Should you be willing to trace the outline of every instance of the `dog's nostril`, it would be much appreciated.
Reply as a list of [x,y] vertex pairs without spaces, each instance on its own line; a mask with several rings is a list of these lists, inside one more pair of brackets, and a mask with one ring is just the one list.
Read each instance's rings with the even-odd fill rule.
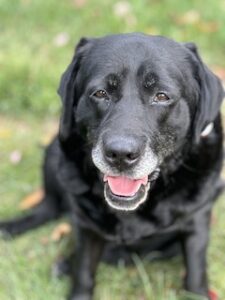
[[117,162],[122,163],[124,162],[129,164],[130,163],[134,162],[139,157],[139,153],[136,152],[134,153],[120,149],[121,150],[115,151],[105,151],[105,156],[108,161],[112,163],[116,163]]
[[127,159],[130,160],[136,160],[138,158],[139,154],[140,153],[135,152],[137,153],[128,153],[126,156]]
[[110,159],[116,159],[117,158],[117,154],[115,152],[109,151],[105,151],[105,156]]
[[104,156],[108,163],[114,166],[122,167],[129,166],[133,165],[139,158],[141,155],[143,148],[143,144],[141,140],[129,138],[127,137],[123,139],[120,136],[119,140],[116,136],[116,138],[106,137],[104,140]]
[[104,150],[105,156],[106,156],[110,158],[115,158],[116,156],[116,152],[112,149],[106,145],[104,146]]
[[118,155],[119,154],[117,154],[113,152],[112,154],[111,152],[111,157],[114,159],[116,159]]

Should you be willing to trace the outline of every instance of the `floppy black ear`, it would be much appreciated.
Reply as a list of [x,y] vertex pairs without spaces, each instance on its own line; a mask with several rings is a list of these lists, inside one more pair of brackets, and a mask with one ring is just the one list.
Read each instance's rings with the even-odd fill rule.
[[70,135],[74,124],[73,109],[76,105],[78,100],[76,96],[76,92],[75,87],[77,74],[78,74],[82,59],[90,43],[90,39],[82,38],[76,47],[74,55],[72,61],[63,74],[60,83],[59,87],[58,92],[61,98],[63,106],[61,116],[59,132],[59,137],[61,141],[65,141]]
[[192,58],[195,68],[194,73],[195,71],[195,76],[198,82],[199,88],[199,97],[193,126],[194,130],[194,141],[198,143],[200,139],[202,133],[206,126],[215,120],[219,113],[220,107],[223,99],[225,95],[223,87],[218,77],[210,71],[206,65],[202,61],[198,53],[197,47],[192,43],[186,43],[185,46],[191,52]]

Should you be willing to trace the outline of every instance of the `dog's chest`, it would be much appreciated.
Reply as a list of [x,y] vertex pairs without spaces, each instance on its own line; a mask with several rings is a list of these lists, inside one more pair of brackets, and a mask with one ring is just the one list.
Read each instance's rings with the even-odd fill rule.
[[141,219],[141,218],[136,215],[119,215],[118,218],[118,222],[116,226],[115,227],[115,234],[118,238],[118,240],[122,242],[127,244],[131,244],[135,241],[141,239],[150,235],[154,233],[156,229],[154,223],[153,223],[148,220]]

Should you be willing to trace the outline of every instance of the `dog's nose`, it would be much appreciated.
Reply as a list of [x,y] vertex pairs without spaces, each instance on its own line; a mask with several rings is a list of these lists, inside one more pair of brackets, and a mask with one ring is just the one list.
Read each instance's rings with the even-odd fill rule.
[[133,166],[139,159],[141,155],[143,152],[144,146],[144,142],[142,138],[129,136],[121,137],[117,136],[115,137],[106,137],[103,142],[103,149],[105,158],[107,162],[111,165],[120,169]]

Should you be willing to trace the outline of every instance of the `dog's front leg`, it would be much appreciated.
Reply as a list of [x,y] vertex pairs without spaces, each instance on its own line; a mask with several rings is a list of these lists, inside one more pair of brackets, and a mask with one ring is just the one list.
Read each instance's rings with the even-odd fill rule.
[[207,261],[206,256],[209,234],[209,229],[210,215],[209,211],[201,212],[197,213],[193,220],[189,224],[191,231],[187,233],[182,234],[182,245],[185,265],[186,269],[186,273],[185,277],[184,286],[186,290],[196,294],[203,295],[209,299],[208,289],[207,268]]
[[95,275],[97,268],[104,246],[104,240],[97,234],[90,230],[79,227],[77,231],[75,252],[72,269],[72,289],[68,300],[91,300],[93,295],[93,291],[95,283]]

